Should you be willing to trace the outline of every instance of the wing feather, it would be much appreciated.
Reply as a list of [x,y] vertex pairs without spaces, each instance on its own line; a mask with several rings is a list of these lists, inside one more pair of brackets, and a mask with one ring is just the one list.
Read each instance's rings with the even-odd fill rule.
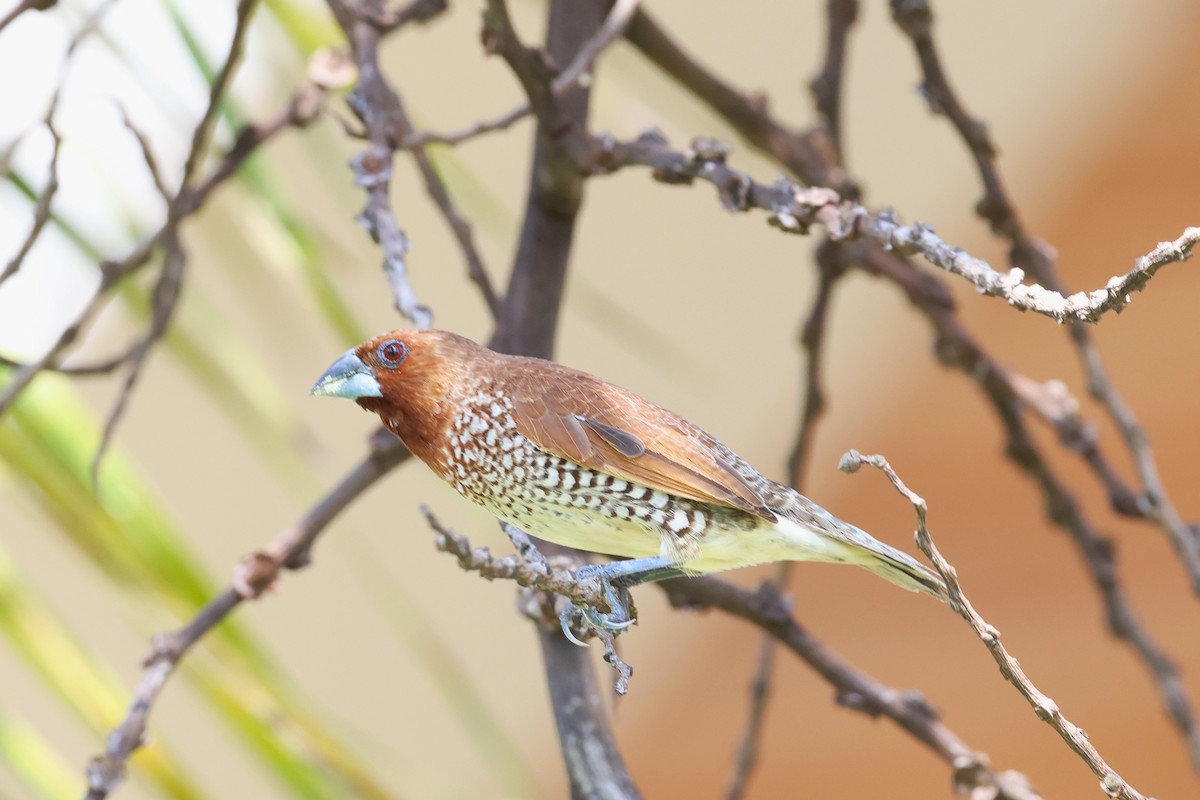
[[628,481],[694,500],[736,508],[772,521],[776,518],[757,489],[726,459],[727,449],[689,421],[624,389],[587,374],[552,363],[529,359],[508,381],[514,405],[514,418],[518,431],[541,448],[592,469],[607,472]]

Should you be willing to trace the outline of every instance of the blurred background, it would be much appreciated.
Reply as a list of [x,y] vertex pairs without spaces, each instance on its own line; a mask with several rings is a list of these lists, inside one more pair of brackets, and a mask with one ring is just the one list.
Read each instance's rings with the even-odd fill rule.
[[[0,423],[0,797],[79,797],[83,767],[124,712],[151,633],[180,625],[228,581],[234,564],[288,527],[362,457],[374,417],[306,396],[310,384],[347,345],[401,325],[379,267],[380,253],[353,220],[363,201],[345,162],[360,146],[341,131],[342,101],[331,97],[331,114],[268,145],[182,229],[190,258],[184,296],[169,334],[150,359],[93,488],[87,469],[122,378],[39,377]],[[314,562],[206,639],[161,696],[125,797],[561,797],[567,791],[534,635],[514,610],[513,587],[481,581],[438,552],[418,509],[427,503],[448,526],[502,553],[511,548],[492,520],[464,503],[418,464],[405,465],[353,505],[319,541]],[[819,427],[807,491],[818,502],[889,542],[911,550],[912,511],[877,473],[846,477],[834,468],[842,451],[882,452],[929,504],[931,530],[969,595],[1029,673],[1135,788],[1162,798],[1194,795],[1200,782],[1142,664],[1108,635],[1099,600],[1069,539],[1046,521],[1039,490],[1004,458],[1002,430],[974,384],[936,364],[928,328],[894,287],[856,273],[840,284],[829,324],[826,379],[830,411]],[[1199,6],[1195,2],[938,3],[936,33],[950,78],[969,109],[988,123],[1010,191],[1030,228],[1057,248],[1062,276],[1073,289],[1095,289],[1200,218]],[[758,214],[726,215],[706,186],[668,187],[633,169],[589,182],[562,319],[557,358],[625,385],[697,422],[780,480],[798,421],[804,365],[797,338],[815,288],[814,239],[777,235]],[[96,288],[99,259],[120,257],[162,222],[163,207],[120,109],[147,134],[169,181],[175,181],[234,23],[231,3],[119,0],[64,68],[64,49],[96,4],[65,0],[47,12],[23,14],[0,34],[0,258],[10,259],[30,227],[52,146],[41,120],[56,85],[63,84],[57,124],[63,138],[54,220],[0,296],[0,355],[31,360],[46,350]],[[854,570],[800,564],[789,584],[799,619],[828,645],[891,687],[919,689],[970,746],[988,753],[997,768],[1023,770],[1046,798],[1099,796],[1097,781],[1001,677],[980,642],[948,609]],[[723,796],[743,727],[760,634],[725,616],[673,613],[650,587],[636,593],[642,623],[620,642],[635,671],[629,696],[613,704],[614,727],[633,775],[647,797]],[[919,97],[916,59],[882,3],[865,3],[851,39],[845,95],[846,160],[873,208],[891,207],[1003,270],[1006,252],[971,211],[981,192],[962,143]],[[938,797],[951,795],[949,768],[893,725],[836,707],[829,687],[801,662],[781,653],[752,797]],[[1121,316],[1110,315],[1093,331],[1117,383],[1154,442],[1166,488],[1186,519],[1198,519],[1200,278],[1188,263],[1167,267]],[[645,7],[700,60],[742,88],[764,92],[776,113],[799,129],[815,121],[807,84],[824,57],[824,3],[747,2],[702,13],[686,0],[650,0]],[[504,112],[523,99],[510,71],[478,45],[480,4],[460,2],[428,28],[408,28],[387,40],[383,66],[420,127],[449,130]],[[1192,697],[1200,690],[1200,605],[1160,530],[1113,516],[1092,474],[1037,430],[1089,519],[1116,542],[1120,576],[1138,614],[1179,665]],[[698,134],[733,141],[732,165],[768,182],[780,171],[623,42],[604,54],[596,82],[591,128],[627,138],[657,126],[677,148]],[[505,280],[524,201],[532,125],[434,153],[498,286]],[[303,80],[306,57],[340,37],[320,3],[263,0],[217,133],[218,151],[239,123],[270,117]],[[1091,402],[1065,331],[951,280],[965,322],[998,361],[1035,380],[1064,380],[1127,480],[1137,480],[1116,432]],[[392,206],[412,241],[412,283],[443,327],[483,340],[491,324],[444,221],[429,204],[408,158],[398,158]],[[79,363],[117,351],[147,325],[146,276],[116,295],[74,352]],[[512,0],[526,42],[541,38],[543,3]],[[727,576],[750,587],[772,574],[766,568]]]

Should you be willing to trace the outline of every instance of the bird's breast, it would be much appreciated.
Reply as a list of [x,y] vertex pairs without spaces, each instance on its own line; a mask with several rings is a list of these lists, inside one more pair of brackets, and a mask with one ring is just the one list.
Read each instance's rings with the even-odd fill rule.
[[616,555],[636,557],[660,553],[663,540],[700,541],[709,529],[746,529],[755,525],[755,519],[744,512],[678,497],[605,472],[592,469],[542,449],[515,429],[511,402],[503,393],[481,392],[465,401],[452,423],[442,454],[442,476],[462,495],[534,535],[569,546]]

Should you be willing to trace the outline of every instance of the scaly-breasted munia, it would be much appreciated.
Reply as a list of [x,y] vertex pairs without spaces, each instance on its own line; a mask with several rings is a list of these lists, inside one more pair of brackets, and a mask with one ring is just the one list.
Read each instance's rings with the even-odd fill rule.
[[[499,354],[455,334],[432,330],[404,330],[381,335],[347,352],[317,381],[311,393],[352,399],[372,413],[418,457],[464,496],[528,533],[565,546],[633,559],[582,569],[601,578],[614,611],[607,616],[583,609],[591,623],[616,630],[628,624],[627,587],[680,574],[708,572],[783,560],[848,563],[859,565],[904,588],[946,597],[941,580],[906,554],[880,542],[787,487],[765,478],[724,444],[685,419],[601,378],[545,360]],[[565,631],[573,610],[563,613]]]

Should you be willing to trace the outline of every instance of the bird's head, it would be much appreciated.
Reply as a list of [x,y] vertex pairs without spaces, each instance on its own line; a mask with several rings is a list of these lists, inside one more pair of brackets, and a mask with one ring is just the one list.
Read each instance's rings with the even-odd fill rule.
[[364,409],[377,413],[385,424],[415,450],[422,439],[431,437],[441,428],[447,408],[479,354],[488,352],[476,344],[452,333],[434,330],[399,330],[378,336],[346,352],[314,384],[310,394],[354,399]]

